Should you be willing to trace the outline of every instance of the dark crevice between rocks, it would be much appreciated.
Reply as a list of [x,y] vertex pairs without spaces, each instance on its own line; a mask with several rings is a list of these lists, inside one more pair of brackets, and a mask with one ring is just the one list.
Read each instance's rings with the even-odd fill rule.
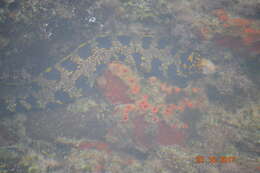
[[245,59],[245,60],[241,66],[245,71],[247,75],[259,90],[260,88],[260,77],[259,79],[260,73],[260,54],[258,57],[254,58],[249,58]]
[[[246,96],[240,95],[244,93],[237,93],[234,91],[238,91],[236,89],[231,93],[226,94],[222,94],[215,86],[209,85],[208,84],[206,92],[209,100],[211,102],[214,104],[216,104],[219,106],[223,107],[226,111],[234,113],[239,109],[242,108],[244,102],[246,101],[245,97]],[[244,94],[246,94],[245,92]]]
[[185,111],[181,113],[180,118],[181,116],[180,120],[185,123],[188,124],[188,130],[187,128],[188,135],[188,139],[191,140],[202,140],[202,136],[199,135],[197,131],[197,125],[202,118],[203,117],[203,113],[200,111],[196,109],[188,108],[189,109],[185,109]]

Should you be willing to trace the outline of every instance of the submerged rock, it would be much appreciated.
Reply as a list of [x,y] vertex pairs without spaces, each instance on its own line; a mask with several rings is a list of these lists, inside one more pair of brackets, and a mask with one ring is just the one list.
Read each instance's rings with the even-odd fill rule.
[[198,65],[199,68],[201,69],[202,73],[206,75],[213,74],[216,72],[217,68],[215,64],[211,61],[207,59],[201,59]]

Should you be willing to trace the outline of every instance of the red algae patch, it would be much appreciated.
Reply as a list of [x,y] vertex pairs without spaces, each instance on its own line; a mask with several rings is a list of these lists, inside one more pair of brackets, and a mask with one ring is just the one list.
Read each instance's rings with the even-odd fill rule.
[[[112,62],[108,64],[108,68],[97,80],[97,85],[103,95],[110,103],[115,105],[114,116],[118,124],[116,125],[108,136],[112,141],[127,136],[138,146],[144,149],[148,149],[155,146],[161,145],[165,146],[170,145],[179,145],[183,146],[187,138],[187,128],[190,126],[181,121],[181,113],[186,109],[199,109],[197,102],[202,99],[198,96],[202,91],[198,88],[179,88],[155,77],[150,77],[146,79],[139,77],[137,72],[135,72],[128,66],[119,62]],[[167,100],[168,97],[173,98],[173,102]]]
[[98,78],[97,81],[97,85],[99,89],[100,89],[102,94],[106,97],[107,101],[111,103],[112,104],[126,104],[131,103],[133,102],[127,94],[129,88],[120,78],[113,74],[108,70],[106,70],[103,75]]
[[157,128],[155,132],[156,133],[150,134],[151,133],[146,133],[146,129],[149,128],[149,123],[145,122],[144,118],[145,117],[141,116],[140,117],[136,117],[133,122],[134,126],[133,133],[135,142],[142,147],[149,148],[159,145],[165,146],[172,145],[177,145],[184,146],[185,142],[187,138],[187,134],[184,128],[178,128],[172,127],[163,122],[158,121],[158,119],[154,120],[156,121]]
[[174,128],[169,126],[164,122],[159,122],[158,125],[158,134],[157,134],[155,139],[157,144],[165,146],[170,145],[184,145],[187,135],[184,129],[180,128]]
[[212,41],[218,45],[222,47],[228,48],[235,52],[243,53],[255,56],[260,54],[260,48],[259,44],[260,40],[260,22],[256,19],[251,19],[240,17],[228,12],[224,9],[217,9],[212,11],[212,17],[214,17],[218,20],[215,22],[209,22],[211,21],[206,22],[202,25],[195,29],[195,33],[199,39],[203,41],[208,40]]
[[229,17],[227,13],[224,9],[216,9],[218,10],[214,10],[213,13],[212,11],[213,15],[217,16],[220,21],[225,22],[229,20]]
[[142,147],[149,148],[154,146],[154,136],[151,134],[149,134],[145,133],[146,129],[146,127],[147,129],[149,124],[145,121],[143,116],[137,116],[133,121],[134,126],[133,131],[133,137],[136,144]]
[[[108,65],[109,73],[104,76],[106,80],[113,79],[108,81],[117,81],[115,82],[105,82],[101,81],[96,83],[106,83],[105,96],[114,103],[117,101],[122,100],[118,103],[124,104],[117,107],[116,114],[119,114],[123,122],[126,122],[137,115],[145,115],[145,121],[151,123],[155,123],[161,121],[166,121],[170,125],[178,122],[178,114],[186,109],[192,108],[196,108],[196,104],[197,99],[195,95],[199,94],[200,92],[199,88],[192,88],[194,89],[185,88],[181,89],[177,87],[161,81],[155,77],[150,77],[145,80],[143,80],[127,66],[118,62],[113,62]],[[177,99],[175,104],[169,103],[167,101],[167,96],[175,97],[175,94]],[[118,92],[113,90],[111,87],[117,87],[113,85],[120,82]],[[112,97],[111,95],[116,93],[116,96]],[[183,93],[191,93],[189,94],[185,94],[185,99]],[[128,80],[131,79],[131,82]]]
[[81,142],[75,146],[77,148],[81,150],[95,149],[101,151],[105,151],[110,152],[109,145],[106,143],[98,141],[83,141]]
[[212,14],[216,16],[220,22],[219,26],[221,27],[222,32],[213,33],[213,35],[220,35],[221,39],[216,39],[216,37],[213,37],[213,41],[215,41],[220,45],[230,48],[234,49],[234,51],[238,51],[236,49],[243,47],[243,51],[250,52],[254,54],[259,54],[259,47],[256,43],[260,41],[260,26],[258,21],[257,20],[242,18],[237,17],[233,17],[229,14],[223,9],[213,10]]

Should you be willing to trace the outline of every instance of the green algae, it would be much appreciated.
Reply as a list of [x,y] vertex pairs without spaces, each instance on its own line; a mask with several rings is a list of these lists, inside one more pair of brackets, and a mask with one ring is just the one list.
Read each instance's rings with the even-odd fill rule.
[[42,172],[40,168],[37,166],[35,165],[28,168],[28,173],[41,173]]

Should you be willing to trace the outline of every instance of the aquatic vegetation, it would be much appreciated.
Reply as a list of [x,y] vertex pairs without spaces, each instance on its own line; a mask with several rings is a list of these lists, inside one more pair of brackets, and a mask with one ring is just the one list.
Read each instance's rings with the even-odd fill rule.
[[[50,42],[61,33],[59,37],[76,36],[60,30],[56,17],[66,19],[61,27],[78,26],[85,31],[76,42],[71,38],[67,46],[60,51],[61,40],[54,46],[59,57],[76,43],[83,40],[85,35],[87,39],[94,38],[81,44],[67,56],[35,77],[26,87],[26,91],[23,90],[14,94],[6,93],[0,100],[0,115],[4,114],[30,111],[26,120],[8,124],[14,131],[6,130],[4,126],[0,128],[0,143],[4,146],[0,151],[1,160],[18,161],[18,166],[22,171],[31,173],[44,172],[110,172],[114,173],[129,172],[169,173],[174,172],[231,172],[233,167],[238,173],[257,165],[258,138],[259,111],[256,107],[259,95],[253,80],[247,78],[243,70],[235,68],[244,63],[239,56],[235,59],[226,48],[231,48],[237,55],[241,52],[249,53],[254,56],[259,54],[260,46],[259,24],[257,20],[236,16],[234,11],[230,12],[215,5],[213,9],[207,9],[209,5],[219,2],[204,3],[210,1],[183,1],[117,0],[107,1],[87,2],[89,7],[82,6],[83,1],[66,1],[70,6],[55,4],[56,8],[45,9],[43,5],[54,6],[49,2],[36,1],[32,7],[27,4],[26,8],[32,9],[54,19],[53,24],[46,24],[47,18],[44,22],[43,34]],[[195,157],[206,153],[240,156],[232,166],[193,165]],[[10,13],[10,20],[28,20],[23,12],[18,11]],[[7,170],[9,165],[0,163],[0,172]],[[117,33],[108,31],[111,23]],[[121,33],[122,22],[128,29]],[[95,33],[102,30],[108,32],[95,36]],[[19,141],[21,145],[9,148],[5,146],[17,144]],[[138,22],[149,25],[139,28]],[[22,39],[29,42],[27,33]],[[12,43],[2,43],[1,47],[5,47]],[[19,2],[24,11],[24,2]],[[73,24],[66,21],[73,18]],[[101,29],[92,29],[99,25]],[[39,17],[39,25],[43,24]],[[15,8],[10,6],[10,12]],[[252,109],[246,108],[252,104]],[[256,61],[252,61],[256,68]],[[55,26],[55,32],[51,25]],[[153,29],[159,31],[154,33]]]
[[67,108],[68,111],[76,113],[79,112],[85,112],[89,111],[89,110],[94,108],[98,106],[97,104],[94,100],[86,99],[80,99],[78,100],[74,103],[69,105]]
[[[246,51],[252,53],[253,55],[254,56],[259,54],[259,46],[257,42],[260,40],[260,34],[259,25],[257,20],[242,18],[234,17],[223,9],[217,9],[219,10],[215,10],[211,13],[217,17],[220,22],[219,27],[220,25],[222,31],[218,33],[222,36],[222,38],[221,42],[224,42],[225,44],[224,46],[234,49],[241,49],[241,48]],[[218,38],[216,41],[219,42]]]
[[125,104],[130,103],[133,101],[124,93],[126,93],[128,89],[127,85],[122,82],[118,77],[114,75],[109,71],[107,71],[104,75],[97,79],[97,83],[99,88],[102,88],[104,94],[108,101],[112,103],[113,104]]
[[9,151],[8,148],[3,148],[5,147],[1,148],[0,149],[0,160],[3,161],[14,161],[18,159],[19,157],[17,156],[20,156],[16,153],[12,151]]
[[150,2],[145,0],[141,0],[143,1],[122,1],[124,6],[126,10],[130,12],[131,10],[131,17],[136,20],[140,20],[143,21],[149,19],[153,19],[157,17],[157,13],[150,7]]
[[222,22],[226,22],[229,18],[227,12],[223,9],[216,9],[218,10],[214,10],[212,13],[218,17],[220,21],[221,20]]
[[28,173],[40,173],[41,171],[39,167],[35,166],[32,166],[28,168]]
[[77,148],[81,150],[92,149],[96,149],[100,151],[105,151],[109,152],[110,148],[109,150],[109,145],[105,143],[101,142],[93,141],[81,141],[83,142],[79,142],[76,146]]
[[[107,101],[113,104],[129,103],[133,103],[141,93],[146,92],[139,80],[143,77],[150,78],[154,86],[158,85],[158,81],[163,80],[170,80],[169,84],[163,88],[164,92],[169,95],[173,92],[172,82],[177,87],[187,87],[189,81],[195,79],[189,75],[200,73],[199,68],[197,65],[201,57],[189,52],[184,54],[180,60],[178,51],[173,53],[169,40],[165,43],[165,38],[156,38],[151,34],[149,37],[149,46],[143,43],[147,36],[142,36],[139,38],[132,37],[128,34],[121,33],[115,36],[107,34],[101,36],[91,41],[83,43],[74,51],[59,62],[53,66],[48,68],[33,80],[31,88],[35,88],[37,84],[37,89],[25,92],[17,96],[9,96],[4,98],[5,108],[11,112],[15,112],[19,109],[25,111],[57,108],[71,103],[83,96],[92,97],[97,95],[97,91],[95,87],[103,88]],[[122,37],[127,39],[127,44],[122,41]],[[151,56],[150,52],[154,52],[157,57]],[[160,47],[161,42],[166,44]],[[104,85],[108,83],[109,88]],[[156,78],[159,79],[156,83]],[[129,94],[125,95],[126,91]],[[191,59],[187,61],[184,59]],[[185,64],[184,69],[182,66]]]
[[[158,145],[184,145],[187,136],[185,130],[189,126],[179,120],[180,113],[187,109],[199,109],[197,102],[199,96],[200,90],[197,88],[190,89],[186,88],[181,89],[161,81],[153,76],[147,79],[143,79],[128,66],[122,63],[117,62],[108,63],[108,69],[115,75],[114,82],[109,82],[103,85],[98,84],[102,94],[107,98],[110,103],[115,105],[114,115],[118,123],[122,123],[122,129],[125,125],[126,130],[114,128],[111,133],[107,136],[111,139],[118,137],[117,131],[124,130],[122,136],[130,135],[127,133],[133,133],[132,139],[141,147],[148,148]],[[106,75],[108,73],[106,69],[101,76],[105,81],[113,79],[110,76]],[[166,102],[167,97],[176,97],[175,102],[171,103]],[[114,83],[121,83],[116,87],[117,92],[111,92],[110,88],[114,88]],[[155,126],[155,132],[153,133],[149,132],[150,126]],[[110,99],[114,96],[110,93],[116,94],[116,99]],[[130,77],[134,80],[129,83],[129,77]],[[128,103],[124,101],[128,99]],[[118,101],[115,104],[114,100]],[[180,95],[185,95],[185,97]],[[130,129],[128,126],[129,123]]]

